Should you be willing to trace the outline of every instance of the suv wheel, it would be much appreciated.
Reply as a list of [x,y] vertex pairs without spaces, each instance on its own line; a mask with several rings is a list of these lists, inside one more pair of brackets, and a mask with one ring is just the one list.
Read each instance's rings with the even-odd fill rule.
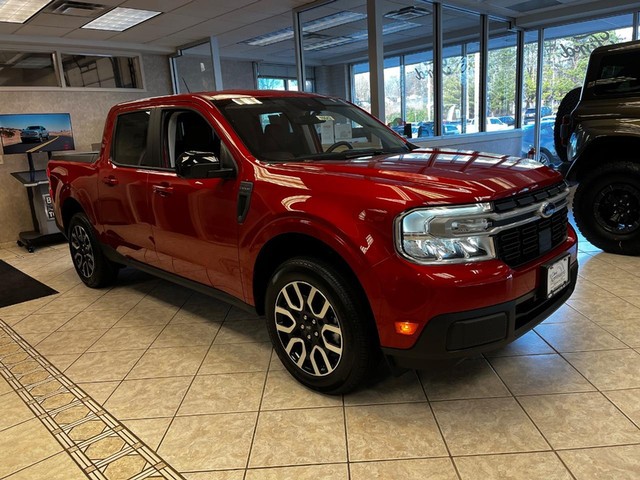
[[281,265],[269,281],[266,298],[267,327],[276,352],[284,366],[299,382],[312,389],[331,394],[341,394],[352,390],[360,384],[371,370],[376,358],[377,347],[370,318],[356,290],[338,271],[328,264],[311,258],[300,257],[288,260]]
[[640,165],[630,162],[616,162],[599,168],[583,179],[578,186],[574,199],[573,208],[577,224],[581,232],[591,243],[605,251],[612,253],[631,255],[640,255]]
[[69,223],[68,233],[70,252],[75,269],[81,280],[88,286],[92,288],[97,288],[106,286],[113,283],[117,275],[118,270],[117,266],[108,260],[104,255],[94,233],[93,227],[84,213],[77,213],[71,219]]
[[580,87],[572,90],[567,93],[559,105],[554,124],[554,144],[557,155],[563,162],[567,162],[567,155],[566,146],[562,144],[562,140],[560,134],[561,126],[563,121],[563,117],[570,114],[575,109],[579,102],[581,94],[582,88]]

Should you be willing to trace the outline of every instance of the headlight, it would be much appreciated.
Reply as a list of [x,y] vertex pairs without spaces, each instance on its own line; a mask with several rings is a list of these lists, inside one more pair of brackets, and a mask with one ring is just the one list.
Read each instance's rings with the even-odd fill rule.
[[493,240],[488,233],[492,226],[492,220],[488,217],[492,210],[490,203],[481,203],[470,205],[451,207],[439,207],[415,210],[402,215],[396,219],[396,246],[400,254],[414,262],[422,264],[459,263],[473,261],[480,261],[495,258],[495,251]]

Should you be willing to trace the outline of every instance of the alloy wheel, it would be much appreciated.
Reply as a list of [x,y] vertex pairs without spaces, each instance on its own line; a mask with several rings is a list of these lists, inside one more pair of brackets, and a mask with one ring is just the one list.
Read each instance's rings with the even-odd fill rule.
[[629,234],[640,228],[640,190],[629,184],[619,183],[612,184],[603,189],[595,198],[595,217],[600,226],[610,233],[619,234]]
[[70,240],[71,254],[75,265],[77,269],[85,278],[89,278],[93,275],[95,268],[95,258],[89,235],[83,226],[79,225],[76,225],[72,228]]
[[321,377],[331,374],[338,366],[343,356],[343,334],[339,319],[334,308],[324,294],[316,287],[308,283],[300,281],[294,281],[287,284],[279,291],[275,304],[275,326],[281,344],[289,358],[299,369],[312,376]]

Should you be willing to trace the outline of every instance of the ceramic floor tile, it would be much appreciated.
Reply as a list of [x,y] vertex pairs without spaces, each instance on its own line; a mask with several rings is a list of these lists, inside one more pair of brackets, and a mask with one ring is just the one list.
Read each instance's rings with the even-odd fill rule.
[[407,404],[397,404],[351,407],[345,408],[346,416],[349,457],[350,461],[383,460],[390,459],[447,456],[446,448],[431,411],[427,403],[409,403]]
[[610,297],[587,297],[580,299],[570,299],[567,303],[582,314],[594,321],[600,321],[608,319],[612,317],[621,318],[638,318],[638,308],[616,296]]
[[180,408],[178,415],[188,415],[255,411],[259,410],[261,400],[265,382],[265,372],[245,373],[208,375],[198,375],[191,386]]
[[437,420],[452,455],[471,455],[504,453],[527,452],[549,450],[549,446],[514,398],[497,398],[493,399],[465,400],[436,402],[432,404]]
[[593,352],[586,352],[566,354],[564,356],[575,368],[600,390],[612,390],[617,389],[640,388],[640,355],[636,352],[630,349],[620,350]]
[[211,470],[246,468],[246,466],[256,423],[257,413],[233,413],[235,414],[203,415],[175,418],[160,446],[158,452],[161,456],[180,472],[193,472]]
[[129,311],[139,303],[144,296],[145,295],[133,292],[120,292],[113,290],[107,293],[86,308],[85,311],[99,311],[115,309],[121,310],[120,309]]
[[249,312],[235,307],[231,307],[226,315],[225,320],[230,322],[234,322],[246,320],[251,320],[260,321],[260,318],[253,312]]
[[432,459],[399,460],[378,462],[350,463],[351,480],[390,479],[417,480],[457,480],[458,478],[450,458],[434,458]]
[[94,310],[86,310],[79,313],[66,323],[59,328],[60,331],[73,330],[83,330],[106,329],[110,328],[113,326],[127,313],[128,309],[114,308],[116,309]]
[[540,336],[559,352],[576,352],[600,350],[609,350],[613,349],[626,348],[627,346],[598,326],[594,324],[581,324],[577,326],[571,323],[562,323],[560,324],[543,324],[536,327],[535,330]]
[[176,307],[144,307],[139,304],[134,307],[114,325],[119,328],[161,325],[163,326],[169,323],[172,318],[179,309]]
[[77,296],[75,297],[59,297],[44,306],[37,311],[38,314],[45,314],[49,313],[53,314],[57,314],[65,312],[68,313],[78,313],[86,308],[97,300],[92,296]]
[[182,474],[186,480],[245,480],[245,470],[223,470],[221,471],[211,471],[205,472],[187,473]]
[[366,384],[360,389],[345,396],[344,403],[349,406],[358,405],[366,405],[392,403],[426,402],[426,396],[415,371],[409,371],[397,377],[392,376],[385,369],[378,373],[372,384]]
[[606,391],[602,393],[612,402],[629,418],[640,428],[640,389],[631,389],[629,390]]
[[[340,406],[315,409],[260,412],[249,462],[249,467],[276,466],[286,466],[321,463],[335,463],[346,462],[347,458],[343,410]],[[278,444],[278,448],[272,447]]]
[[14,315],[0,314],[0,320],[4,321],[7,325],[12,326],[16,325],[18,323],[24,319],[28,315]]
[[265,342],[270,341],[264,320],[257,320],[226,320],[222,326],[215,339],[213,344],[235,344],[257,342]]
[[84,391],[94,400],[100,404],[103,404],[119,385],[121,383],[118,381],[111,381],[109,382],[98,382],[78,383],[77,385]]
[[211,345],[217,333],[220,328],[220,324],[216,323],[208,324],[171,324],[166,326],[160,335],[151,346],[151,348],[181,347],[194,346]]
[[154,418],[152,419],[135,419],[123,421],[124,425],[132,431],[138,438],[152,449],[156,450],[169,427],[172,420],[172,418]]
[[489,358],[506,356],[529,355],[554,353],[555,351],[538,335],[534,331],[530,331],[518,339],[502,348],[485,353],[485,357]]
[[325,407],[334,406],[342,406],[342,397],[333,395],[325,395],[307,388],[303,386],[298,382],[286,371],[270,371],[267,377],[262,401],[261,410],[285,410],[303,408]]
[[224,320],[230,308],[229,304],[195,293],[192,297],[187,300],[170,323],[175,324],[200,323],[204,322],[209,323],[213,322],[220,323]]
[[42,424],[39,419],[35,418],[0,432],[0,479],[4,477],[50,457],[62,451],[62,448],[50,433]]
[[47,360],[62,372],[63,372],[80,357],[81,354],[78,353],[74,354],[55,354],[47,355]]
[[135,350],[131,351],[120,351],[116,353],[108,352],[99,352],[85,353],[64,372],[68,377],[75,382],[97,382],[118,381],[123,379],[130,371],[145,352],[144,350]]
[[565,449],[617,445],[640,442],[640,430],[623,415],[601,393],[576,393],[574,394],[565,394],[523,397],[519,399],[522,405],[554,449]]
[[0,416],[0,431],[13,427],[35,417],[34,415],[21,398],[15,393],[11,393],[9,394],[0,396],[0,412],[2,412]]
[[558,453],[577,480],[609,479],[616,480],[637,480],[640,476],[640,445],[625,446],[562,451]]
[[87,476],[71,458],[68,453],[62,452],[46,459],[8,477],[7,480],[34,480],[38,479],[55,480],[86,480]]
[[442,400],[510,396],[510,393],[488,363],[485,358],[472,358],[453,363],[439,364],[435,365],[428,370],[422,370],[419,374],[429,400]]
[[164,327],[160,324],[155,326],[143,326],[127,328],[112,328],[106,332],[103,336],[88,349],[88,352],[113,351],[125,350],[146,349],[151,345],[160,334]]
[[526,480],[572,480],[572,477],[555,453],[548,452],[535,453],[458,457],[454,459],[462,480],[493,479]]
[[595,391],[595,388],[566,361],[560,355],[554,354],[552,355],[541,355],[494,358],[490,362],[500,377],[514,395],[523,395]]
[[614,322],[610,321],[606,321],[598,322],[598,325],[627,345],[633,348],[637,348],[640,347],[640,318],[636,319],[628,319],[618,320]]
[[272,347],[270,342],[264,343],[255,343],[212,345],[205,359],[199,372],[201,374],[233,373],[266,371],[269,367],[269,362],[271,357]]
[[339,480],[349,480],[349,474],[347,464],[331,464],[329,465],[321,465],[271,468],[251,469],[247,470],[245,480],[281,480],[285,479],[308,480],[324,479]]
[[12,387],[9,384],[4,378],[0,376],[0,396],[1,396],[14,391]]
[[109,412],[119,419],[133,419],[167,417],[174,416],[192,381],[193,377],[171,377],[169,378],[158,378],[138,380],[126,380],[121,383],[104,405]]
[[0,308],[0,318],[5,315],[22,315],[26,316],[36,312],[38,310],[47,304],[53,301],[57,297],[54,295],[49,296],[9,306]]
[[564,304],[544,321],[543,324],[567,323],[576,324],[580,324],[592,322],[589,318],[579,312],[570,306],[566,304]]
[[203,360],[209,347],[178,347],[174,348],[151,349],[147,351],[127,377],[127,379],[157,378],[164,377],[195,375]]
[[25,318],[12,327],[18,334],[31,333],[49,333],[53,332],[70,320],[75,314],[73,313],[63,312],[61,313],[49,313],[45,314],[39,313],[35,313]]
[[47,336],[44,340],[37,344],[37,350],[44,356],[51,354],[62,354],[83,353],[108,331],[104,329],[98,330],[68,331],[61,331],[55,332]]

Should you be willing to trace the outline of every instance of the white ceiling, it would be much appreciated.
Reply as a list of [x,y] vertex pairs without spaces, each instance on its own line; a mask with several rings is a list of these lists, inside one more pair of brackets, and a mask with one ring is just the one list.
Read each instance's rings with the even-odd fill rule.
[[[173,53],[177,47],[213,36],[218,37],[221,55],[225,57],[271,61],[292,60],[294,51],[292,39],[264,47],[250,46],[243,42],[250,38],[290,27],[292,22],[292,9],[313,3],[308,0],[89,0],[111,8],[117,6],[160,11],[164,13],[123,32],[82,29],[92,18],[45,13],[46,8],[23,24],[0,22],[0,48],[14,46],[44,46],[71,49],[99,49],[167,53]],[[477,11],[515,19],[518,25],[529,27],[587,16],[601,15],[634,8],[640,9],[640,2],[612,0],[447,0],[444,2]],[[365,12],[366,0],[338,0],[333,3],[304,14],[303,22],[333,13],[346,10]],[[340,55],[366,47],[366,40],[336,48],[306,54],[310,59],[320,61],[325,57]],[[411,5],[430,7],[421,0],[381,0],[381,10],[385,12]],[[361,20],[330,29],[330,35],[348,35],[366,28],[366,20]],[[407,42],[425,35],[424,28],[415,33],[409,30],[386,36],[385,41]],[[428,25],[427,16],[410,21]]]

